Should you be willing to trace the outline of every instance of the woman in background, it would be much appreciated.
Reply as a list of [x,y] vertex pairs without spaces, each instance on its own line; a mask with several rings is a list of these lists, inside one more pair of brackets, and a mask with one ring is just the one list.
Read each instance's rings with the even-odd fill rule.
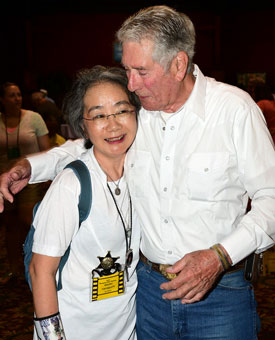
[[[22,95],[19,87],[16,83],[6,82],[0,88],[0,173],[4,171],[17,159],[22,156],[49,149],[49,145],[48,130],[45,123],[39,114],[31,111],[22,109]],[[2,215],[3,223],[6,228],[6,239],[7,255],[10,267],[10,271],[4,276],[0,280],[3,284],[13,277],[17,277],[19,273],[23,274],[22,247],[23,242],[31,222],[32,210],[34,203],[40,200],[39,185],[29,185],[16,197],[14,206],[7,203],[6,212]]]

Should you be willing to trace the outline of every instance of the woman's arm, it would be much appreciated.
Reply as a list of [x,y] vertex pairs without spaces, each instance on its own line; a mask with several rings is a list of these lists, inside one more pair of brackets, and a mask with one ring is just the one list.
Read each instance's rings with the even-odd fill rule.
[[39,144],[39,150],[42,151],[48,150],[50,147],[50,142],[48,134],[41,136],[37,136],[38,146]]
[[58,303],[55,278],[58,267],[60,261],[60,257],[54,257],[33,253],[32,259],[30,265],[30,271],[31,279],[35,313],[37,318],[42,318],[56,313],[59,311],[58,307]]
[[39,339],[47,340],[48,339],[56,340],[61,339],[66,340],[60,314],[59,313],[58,302],[55,279],[56,272],[60,261],[60,257],[52,257],[33,253],[32,259],[30,265],[30,272],[32,284],[33,295],[35,315],[34,321],[35,329]]

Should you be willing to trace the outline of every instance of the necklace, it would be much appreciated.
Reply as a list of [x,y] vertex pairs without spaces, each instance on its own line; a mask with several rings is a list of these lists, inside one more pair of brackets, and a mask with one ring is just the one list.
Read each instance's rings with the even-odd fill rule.
[[115,189],[115,193],[116,195],[120,195],[121,191],[121,188],[120,190],[119,185],[121,178],[117,181],[119,182],[117,183],[111,179],[113,178],[110,177],[110,175],[108,175],[112,181],[112,183],[114,183],[116,187]]
[[[121,180],[122,176],[121,176],[117,182],[117,183],[113,180],[111,176],[103,169],[99,163],[98,163],[101,169],[105,174],[107,177],[107,178],[109,177],[110,178],[112,182],[115,186],[116,187],[114,193],[115,191],[115,195],[119,196],[121,193],[121,189],[119,188],[119,184]],[[109,186],[107,182],[108,188]]]
[[119,189],[119,184],[122,177],[119,179],[117,183],[113,180],[109,174],[100,166],[102,170],[107,176],[108,177],[111,179],[112,183],[116,186],[115,191],[115,193],[117,196],[120,195],[121,191],[120,187]]

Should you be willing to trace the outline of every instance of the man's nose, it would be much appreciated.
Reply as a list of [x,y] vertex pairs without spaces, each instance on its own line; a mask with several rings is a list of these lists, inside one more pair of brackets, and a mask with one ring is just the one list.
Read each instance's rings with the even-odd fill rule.
[[127,75],[128,79],[128,87],[129,91],[134,92],[140,87],[140,81],[139,77],[137,73],[133,71],[128,71]]

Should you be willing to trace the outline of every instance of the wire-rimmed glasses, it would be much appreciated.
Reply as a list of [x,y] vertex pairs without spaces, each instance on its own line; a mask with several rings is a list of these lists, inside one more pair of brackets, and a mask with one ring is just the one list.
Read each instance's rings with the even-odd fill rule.
[[126,110],[120,110],[119,112],[107,115],[102,113],[97,114],[94,116],[89,118],[87,117],[83,117],[83,120],[87,120],[93,122],[93,124],[94,124],[101,127],[107,126],[109,117],[113,116],[117,121],[121,123],[125,122],[131,117],[134,112],[135,114],[135,110],[128,110],[124,109]]

